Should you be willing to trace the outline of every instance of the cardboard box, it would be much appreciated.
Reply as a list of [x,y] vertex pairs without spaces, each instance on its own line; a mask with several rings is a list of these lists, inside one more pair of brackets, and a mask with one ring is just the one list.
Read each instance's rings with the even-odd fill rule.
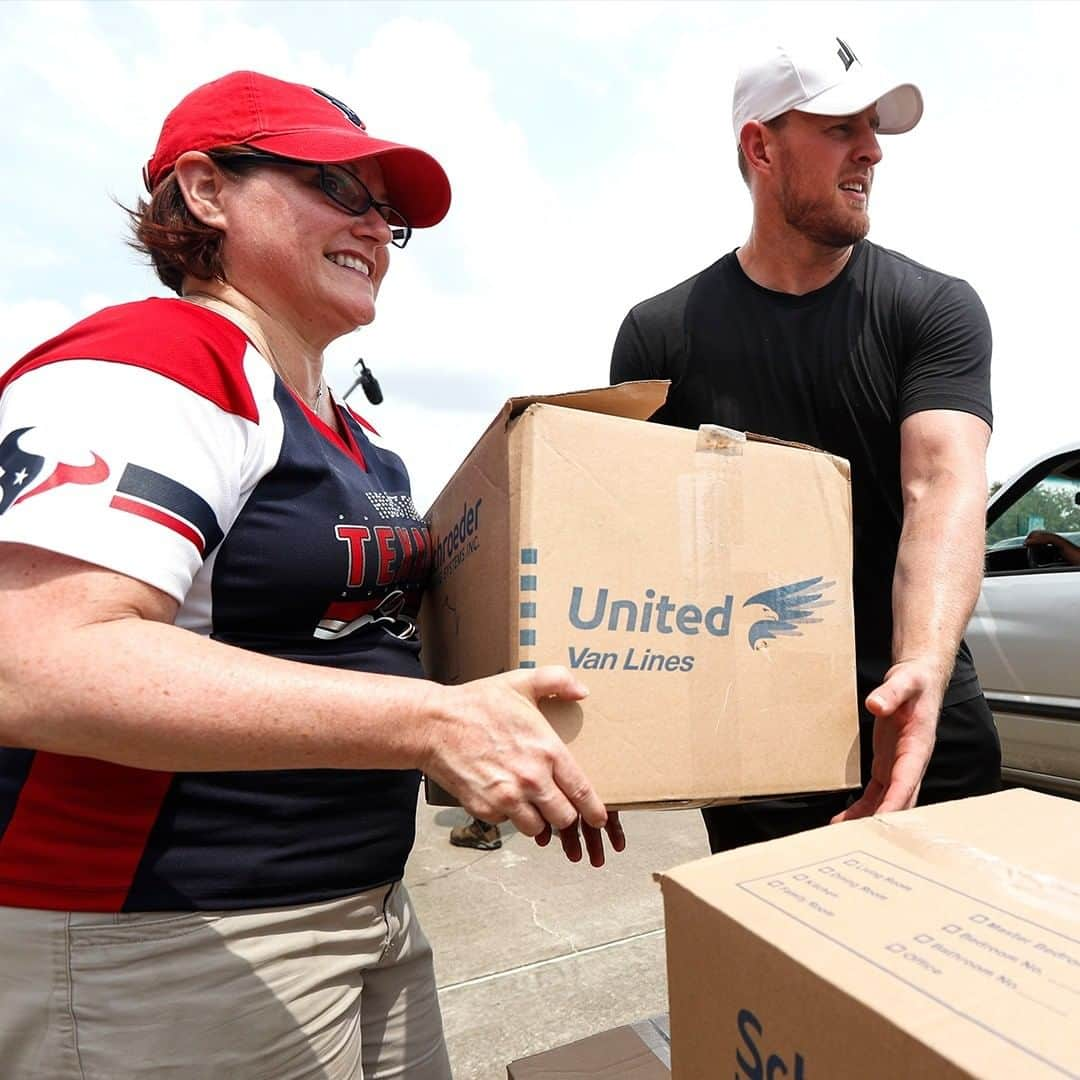
[[876,1080],[941,1080],[967,1077],[1033,1080],[1080,1076],[1080,802],[1017,790],[828,827],[700,860],[661,876],[664,899],[674,1080],[724,1076],[744,1080],[872,1077]]
[[571,1044],[515,1061],[507,1067],[507,1080],[670,1080],[670,1038],[667,1014],[598,1034]]
[[825,453],[716,428],[694,431],[643,422],[665,400],[667,382],[642,382],[551,397],[516,398],[508,401],[428,512],[433,548],[433,582],[421,612],[423,655],[430,676],[451,684],[512,669],[554,663],[576,669],[591,691],[583,703],[544,702],[543,710],[609,807],[700,802],[851,787],[859,785],[852,612],[850,490],[847,463]]

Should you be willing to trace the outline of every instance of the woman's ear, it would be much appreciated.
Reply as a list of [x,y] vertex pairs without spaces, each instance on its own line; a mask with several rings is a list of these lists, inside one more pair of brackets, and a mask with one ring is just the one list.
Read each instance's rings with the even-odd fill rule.
[[228,231],[223,195],[225,181],[223,175],[207,154],[199,151],[187,151],[177,159],[174,170],[181,193],[189,210],[199,222],[224,232]]

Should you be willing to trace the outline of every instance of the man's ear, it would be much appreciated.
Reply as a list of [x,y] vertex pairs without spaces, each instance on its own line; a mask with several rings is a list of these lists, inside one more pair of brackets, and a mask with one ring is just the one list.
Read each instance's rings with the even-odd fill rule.
[[744,158],[751,172],[759,173],[770,169],[772,165],[771,142],[770,134],[764,125],[757,121],[746,121],[740,133],[740,146]]
[[221,172],[207,154],[199,151],[187,151],[177,159],[174,170],[181,193],[189,210],[195,218],[204,224],[226,233],[227,226],[223,195],[225,180]]

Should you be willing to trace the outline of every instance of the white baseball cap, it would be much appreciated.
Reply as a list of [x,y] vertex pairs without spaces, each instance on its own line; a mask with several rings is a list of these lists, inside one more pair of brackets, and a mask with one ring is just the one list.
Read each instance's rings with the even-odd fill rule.
[[864,67],[849,45],[838,36],[807,42],[796,47],[775,46],[769,54],[742,67],[736,79],[733,102],[733,126],[737,142],[747,121],[767,122],[790,110],[833,116],[853,115],[877,103],[881,134],[897,134],[909,131],[919,122],[923,111],[922,94],[913,83],[896,83],[887,73]]

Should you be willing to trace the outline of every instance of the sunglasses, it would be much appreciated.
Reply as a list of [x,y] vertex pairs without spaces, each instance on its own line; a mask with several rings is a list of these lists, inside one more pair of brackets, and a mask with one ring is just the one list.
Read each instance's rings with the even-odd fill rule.
[[367,187],[354,173],[340,165],[309,162],[279,156],[259,151],[244,153],[223,153],[210,151],[209,155],[213,160],[234,171],[247,167],[265,166],[306,169],[314,172],[313,182],[332,203],[351,216],[362,216],[373,208],[389,226],[391,235],[390,244],[404,250],[412,234],[412,228],[404,215],[388,203],[376,200]]

